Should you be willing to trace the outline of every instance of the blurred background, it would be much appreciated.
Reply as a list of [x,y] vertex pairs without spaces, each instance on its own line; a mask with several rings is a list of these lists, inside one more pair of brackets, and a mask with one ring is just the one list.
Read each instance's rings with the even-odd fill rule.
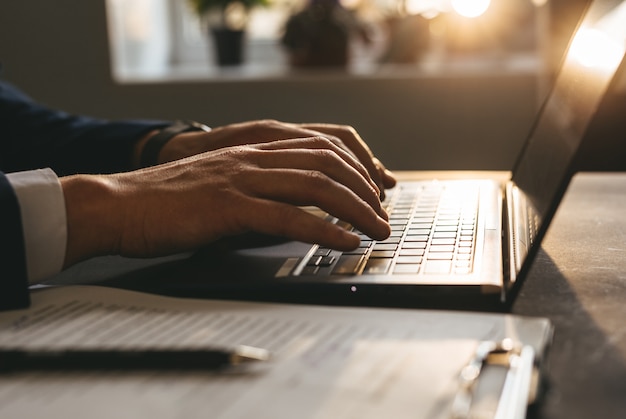
[[[480,169],[507,170],[511,168],[587,0],[143,0],[53,1],[36,0],[27,2],[0,2],[0,58],[2,77],[15,83],[35,98],[59,109],[107,118],[195,119],[214,126],[251,119],[268,118],[297,122],[332,122],[356,126],[376,154],[392,169]],[[230,44],[218,43],[217,32],[228,35]],[[623,103],[624,91],[616,94]]]

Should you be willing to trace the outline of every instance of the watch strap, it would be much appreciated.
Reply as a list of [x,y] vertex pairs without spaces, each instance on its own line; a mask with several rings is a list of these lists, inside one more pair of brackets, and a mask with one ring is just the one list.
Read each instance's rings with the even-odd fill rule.
[[158,164],[158,157],[161,150],[167,142],[180,133],[194,131],[203,131],[207,132],[211,130],[208,126],[194,121],[184,120],[180,120],[167,127],[162,129],[148,139],[143,148],[140,159],[140,163],[141,167],[148,167]]

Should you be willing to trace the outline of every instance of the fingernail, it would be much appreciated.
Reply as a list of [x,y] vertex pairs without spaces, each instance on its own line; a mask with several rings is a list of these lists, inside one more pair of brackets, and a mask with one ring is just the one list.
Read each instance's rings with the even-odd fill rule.
[[388,222],[387,220],[381,219],[384,223],[385,231],[383,235],[381,235],[379,239],[382,240],[383,240],[389,237],[391,233],[391,227]]

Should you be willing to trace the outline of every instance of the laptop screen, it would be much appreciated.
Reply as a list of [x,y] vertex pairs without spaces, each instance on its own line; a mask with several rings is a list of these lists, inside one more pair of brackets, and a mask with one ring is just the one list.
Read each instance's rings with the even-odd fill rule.
[[626,0],[598,0],[592,2],[570,43],[552,91],[543,106],[541,113],[515,166],[513,173],[513,182],[532,204],[535,224],[541,235],[543,222],[556,210],[555,204],[566,189],[571,173],[571,163],[590,123],[619,68],[623,63],[626,44]]

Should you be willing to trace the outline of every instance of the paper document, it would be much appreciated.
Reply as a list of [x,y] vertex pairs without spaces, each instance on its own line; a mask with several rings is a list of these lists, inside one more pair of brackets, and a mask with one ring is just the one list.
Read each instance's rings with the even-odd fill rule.
[[158,347],[226,347],[243,344],[269,349],[272,359],[248,369],[223,372],[88,372],[56,373],[26,372],[0,376],[0,417],[5,418],[144,418],[265,418],[269,419],[318,418],[449,418],[451,405],[459,387],[459,373],[472,357],[479,341],[509,337],[540,347],[546,343],[549,326],[545,319],[529,319],[506,315],[396,309],[348,308],[206,300],[179,299],[101,287],[70,286],[33,291],[31,309],[0,313],[0,347],[109,347],[113,348]]

